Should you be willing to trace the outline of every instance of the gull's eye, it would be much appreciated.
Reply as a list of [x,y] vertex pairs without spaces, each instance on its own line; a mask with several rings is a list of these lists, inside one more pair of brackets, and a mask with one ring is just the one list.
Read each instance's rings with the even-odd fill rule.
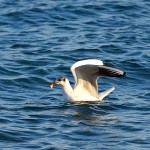
[[59,81],[61,81],[60,77],[58,80]]

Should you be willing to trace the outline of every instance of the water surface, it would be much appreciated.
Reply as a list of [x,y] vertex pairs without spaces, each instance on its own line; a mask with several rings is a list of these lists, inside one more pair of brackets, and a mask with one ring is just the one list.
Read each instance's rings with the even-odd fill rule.
[[[137,0],[133,1],[125,0],[100,0],[92,1],[86,0],[48,1],[44,0],[40,2],[34,0],[29,2],[24,0],[16,1],[5,0],[0,2],[0,86],[0,149],[20,150],[33,149],[47,150],[50,149],[90,149],[119,150],[134,149],[139,150],[150,149],[150,104],[149,100],[150,94],[150,28],[150,2],[145,0]],[[70,66],[77,61],[90,58],[94,58],[103,60],[105,65],[121,69],[126,71],[126,77],[122,78],[102,78],[99,82],[99,92],[114,86],[116,90],[104,99],[106,100],[102,103],[80,104],[72,104],[67,102],[62,96],[60,86],[50,91],[49,83],[53,81],[59,76],[66,75],[73,85],[74,81],[73,77],[70,71]]]

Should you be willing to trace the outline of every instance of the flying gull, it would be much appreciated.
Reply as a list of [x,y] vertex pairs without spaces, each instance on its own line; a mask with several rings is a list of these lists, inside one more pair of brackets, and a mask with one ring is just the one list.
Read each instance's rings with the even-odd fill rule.
[[109,67],[102,64],[104,63],[100,60],[94,59],[87,59],[89,60],[85,60],[79,61],[75,63],[71,66],[71,71],[75,79],[75,84],[73,89],[69,81],[66,77],[62,77],[58,78],[54,83],[53,81],[50,85],[50,88],[53,88],[54,85],[59,84],[62,86],[63,92],[65,97],[70,101],[76,102],[77,101],[81,101],[79,102],[86,101],[102,101],[105,96],[106,96],[114,90],[115,88],[113,87],[103,92],[99,93],[98,92],[98,87],[97,82],[98,78],[103,76],[114,77],[121,77],[125,75],[125,72],[115,68]]

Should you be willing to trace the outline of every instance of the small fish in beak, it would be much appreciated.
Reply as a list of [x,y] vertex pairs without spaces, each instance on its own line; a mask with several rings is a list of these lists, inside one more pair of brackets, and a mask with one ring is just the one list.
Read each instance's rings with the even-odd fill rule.
[[59,84],[56,82],[57,81],[53,82],[50,84],[50,88],[52,89],[54,85]]

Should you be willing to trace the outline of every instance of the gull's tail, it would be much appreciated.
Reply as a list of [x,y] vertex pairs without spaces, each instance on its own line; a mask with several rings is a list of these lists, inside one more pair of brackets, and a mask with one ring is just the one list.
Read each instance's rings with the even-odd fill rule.
[[99,96],[100,100],[101,100],[110,93],[116,88],[113,87],[105,91],[100,93]]

